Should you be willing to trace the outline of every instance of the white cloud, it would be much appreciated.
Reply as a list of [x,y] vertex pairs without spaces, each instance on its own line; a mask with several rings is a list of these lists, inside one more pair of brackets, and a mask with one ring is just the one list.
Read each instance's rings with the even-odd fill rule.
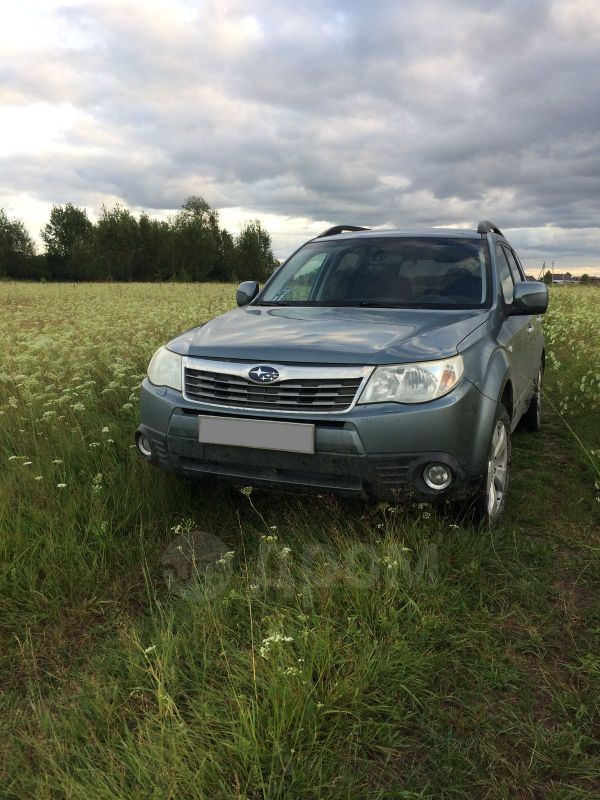
[[4,104],[0,106],[0,155],[5,156],[18,153],[50,154],[64,146],[68,133],[75,128],[78,122],[83,121],[86,115],[67,104],[54,105],[46,103],[33,103],[29,105]]
[[0,205],[20,207],[30,228],[36,229],[38,210],[69,201],[94,209],[118,199],[130,207],[171,214],[189,194],[200,194],[220,209],[223,222],[235,228],[242,220],[260,218],[272,232],[278,256],[333,223],[403,226],[475,224],[480,217],[493,218],[501,227],[518,231],[525,258],[593,259],[600,264],[597,199],[600,194],[600,12],[595,1],[509,0],[443,0],[363,3],[313,0],[287,7],[262,0],[148,0],[143,3],[132,0],[29,0],[4,12],[0,43],[5,56],[0,65]]

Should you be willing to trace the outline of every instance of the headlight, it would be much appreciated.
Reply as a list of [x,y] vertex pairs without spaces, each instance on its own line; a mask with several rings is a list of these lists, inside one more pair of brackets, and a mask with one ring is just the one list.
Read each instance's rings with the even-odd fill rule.
[[147,371],[148,377],[151,383],[157,386],[166,386],[174,389],[178,391],[182,391],[182,357],[179,355],[168,350],[163,346],[156,351],[151,360]]
[[373,373],[357,403],[379,403],[384,402],[417,403],[429,401],[444,395],[453,389],[461,379],[464,370],[462,357],[458,355],[444,360],[378,367]]

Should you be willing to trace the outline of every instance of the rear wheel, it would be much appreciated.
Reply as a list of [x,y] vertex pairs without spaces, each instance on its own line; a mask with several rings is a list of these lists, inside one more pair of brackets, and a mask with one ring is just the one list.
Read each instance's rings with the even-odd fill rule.
[[535,390],[527,411],[523,414],[522,419],[523,426],[529,431],[538,432],[541,427],[542,401],[542,378],[543,374],[542,367],[540,364],[535,384]]

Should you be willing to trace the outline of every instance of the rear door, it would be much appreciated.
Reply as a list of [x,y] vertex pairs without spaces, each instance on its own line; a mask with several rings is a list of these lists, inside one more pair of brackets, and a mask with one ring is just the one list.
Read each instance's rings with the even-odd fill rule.
[[[529,344],[530,346],[530,333],[528,332],[530,316],[504,316],[498,337],[498,341],[506,348],[511,366],[511,375],[514,391],[513,406],[513,420],[515,425],[526,407],[530,396],[531,374]],[[497,242],[495,246],[495,258],[498,275],[501,285],[505,311],[512,305],[514,294],[514,287],[515,283],[506,252],[502,243]]]

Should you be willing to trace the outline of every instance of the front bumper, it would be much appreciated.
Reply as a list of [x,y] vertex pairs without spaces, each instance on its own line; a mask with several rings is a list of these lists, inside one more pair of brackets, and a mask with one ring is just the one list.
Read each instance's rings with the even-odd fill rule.
[[[216,478],[237,484],[303,490],[331,490],[339,493],[385,497],[400,491],[410,490],[427,497],[439,494],[425,485],[422,475],[425,464],[434,461],[449,465],[455,477],[446,494],[461,496],[471,492],[483,473],[496,406],[465,379],[450,394],[429,403],[414,405],[384,404],[357,406],[347,413],[312,414],[304,416],[252,410],[220,410],[215,406],[187,401],[179,392],[153,386],[146,378],[141,388],[141,423],[137,430],[148,438],[152,446],[151,461],[167,471],[198,478]],[[209,414],[314,423],[315,427],[315,454],[307,455],[275,451],[201,444],[198,440],[198,414]]]

